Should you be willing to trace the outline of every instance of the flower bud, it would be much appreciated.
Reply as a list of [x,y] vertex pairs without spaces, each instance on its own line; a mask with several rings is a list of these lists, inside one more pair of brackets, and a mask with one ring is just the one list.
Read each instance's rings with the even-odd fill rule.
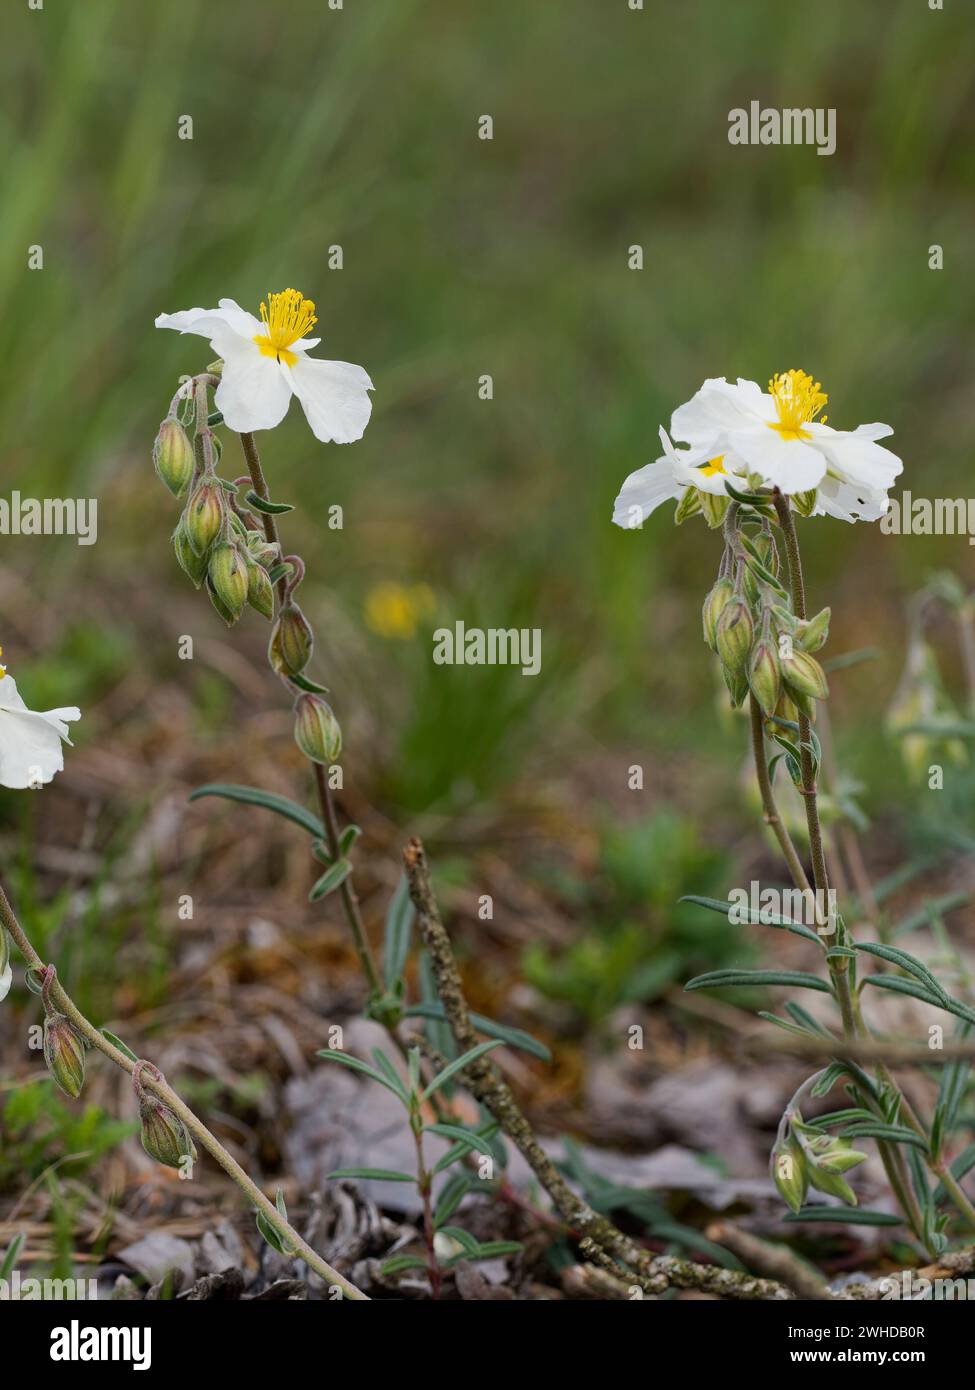
[[269,661],[276,673],[287,676],[300,674],[310,659],[313,651],[314,639],[311,627],[298,605],[289,600],[281,609],[273,630],[269,646]]
[[302,752],[312,761],[325,765],[335,762],[341,753],[342,741],[340,726],[331,708],[325,700],[316,694],[304,693],[297,699],[294,707],[295,717],[295,740]]
[[85,1044],[65,1015],[52,1011],[45,1018],[43,1030],[43,1055],[52,1077],[61,1090],[71,1097],[76,1098],[80,1095],[85,1079]]
[[852,1189],[842,1176],[837,1173],[829,1172],[817,1162],[809,1165],[809,1182],[818,1190],[837,1197],[852,1207],[857,1205],[857,1197]]
[[726,603],[717,622],[715,638],[717,652],[724,665],[734,674],[744,670],[754,635],[754,624],[748,605],[737,597]]
[[211,549],[208,565],[208,579],[214,594],[219,598],[234,620],[238,618],[248,598],[249,584],[247,569],[244,554],[235,542],[221,541]]
[[776,706],[774,713],[780,719],[797,724],[800,711],[787,690],[783,690]]
[[869,1157],[865,1152],[854,1149],[848,1140],[836,1138],[822,1155],[817,1156],[817,1165],[828,1173],[841,1174],[865,1161]]
[[265,568],[258,562],[247,560],[247,577],[248,581],[247,600],[250,605],[263,616],[269,620],[273,617],[274,603],[273,588]]
[[817,651],[824,645],[828,637],[831,609],[827,606],[807,622],[799,622],[796,635],[796,644],[805,652],[809,653]]
[[140,1102],[141,1140],[145,1152],[156,1161],[166,1166],[179,1168],[186,1158],[195,1159],[196,1151],[192,1140],[179,1117],[167,1106],[157,1099],[146,1094]]
[[190,544],[181,518],[172,538],[175,553],[178,563],[191,580],[198,590],[207,574],[207,563],[205,557],[197,555]]
[[702,610],[702,620],[704,640],[712,651],[716,651],[716,633],[717,623],[724,608],[733,596],[734,590],[731,581],[724,576],[716,581],[706,598]]
[[779,1193],[793,1212],[798,1213],[802,1206],[808,1191],[809,1177],[806,1159],[798,1143],[793,1138],[775,1146],[771,1156],[771,1174]]
[[247,543],[250,554],[255,561],[267,568],[278,561],[280,554],[280,545],[276,543],[269,543],[263,533],[259,531],[247,531]]
[[772,639],[763,637],[754,648],[750,662],[748,679],[750,687],[764,712],[768,715],[772,715],[778,701],[781,687],[781,673],[777,647]]
[[183,523],[187,539],[198,556],[205,556],[221,531],[225,509],[224,491],[220,483],[213,477],[203,479],[190,498],[183,513]]
[[792,655],[782,660],[782,677],[794,694],[820,700],[828,697],[828,687],[823,669],[814,657],[800,650],[793,649]]
[[160,425],[153,449],[153,460],[156,471],[161,480],[176,497],[182,497],[192,478],[195,466],[194,450],[181,423],[173,417],[168,417]]

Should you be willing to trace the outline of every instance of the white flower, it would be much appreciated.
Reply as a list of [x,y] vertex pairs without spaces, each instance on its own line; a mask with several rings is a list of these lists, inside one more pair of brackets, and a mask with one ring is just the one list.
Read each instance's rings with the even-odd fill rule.
[[690,401],[673,412],[671,434],[693,447],[732,458],[735,471],[755,475],[766,485],[776,487],[786,495],[818,490],[816,511],[848,519],[876,519],[887,510],[886,492],[903,468],[901,460],[876,442],[894,432],[885,424],[862,425],[853,431],[839,431],[816,419],[828,399],[818,383],[802,371],[792,370],[773,377],[765,394],[755,382],[740,379],[734,386],[723,378],[709,379]]
[[15,789],[38,787],[53,780],[55,774],[63,770],[62,738],[69,743],[67,721],[76,721],[82,716],[78,707],[68,707],[41,713],[29,710],[19,694],[14,680],[0,665],[0,785]]
[[[655,509],[666,501],[679,499],[689,486],[716,496],[726,496],[725,479],[737,472],[728,459],[705,448],[676,450],[662,426],[659,433],[664,454],[653,463],[640,468],[627,477],[615,502],[613,518],[614,523],[626,529],[639,528]],[[736,477],[735,486],[746,487],[745,477]]]
[[6,930],[0,925],[0,1002],[4,999],[8,993],[12,982],[12,970],[10,964],[10,943]]
[[261,303],[261,321],[227,297],[220,300],[217,309],[196,308],[156,317],[155,326],[203,336],[223,361],[221,381],[214,398],[229,428],[241,434],[276,427],[286,415],[293,395],[298,397],[315,437],[324,442],[346,443],[361,439],[370,418],[372,403],[367,393],[374,385],[361,365],[311,358],[306,353],[322,340],[303,336],[316,322],[314,303],[288,288]]

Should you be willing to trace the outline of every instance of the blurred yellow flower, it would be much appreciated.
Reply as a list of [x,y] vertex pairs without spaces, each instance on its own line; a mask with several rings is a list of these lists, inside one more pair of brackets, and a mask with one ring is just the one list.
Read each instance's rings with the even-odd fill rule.
[[414,636],[420,620],[432,612],[435,605],[434,595],[429,586],[423,583],[407,586],[392,582],[384,582],[374,586],[367,594],[364,605],[365,620],[369,628],[381,637],[400,640],[409,640]]

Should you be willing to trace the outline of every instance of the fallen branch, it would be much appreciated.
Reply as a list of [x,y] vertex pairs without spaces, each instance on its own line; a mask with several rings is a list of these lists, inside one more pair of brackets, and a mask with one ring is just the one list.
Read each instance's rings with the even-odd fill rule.
[[714,1222],[705,1231],[707,1238],[731,1251],[749,1268],[786,1286],[801,1300],[827,1300],[833,1297],[822,1277],[785,1245],[772,1245],[726,1222]]

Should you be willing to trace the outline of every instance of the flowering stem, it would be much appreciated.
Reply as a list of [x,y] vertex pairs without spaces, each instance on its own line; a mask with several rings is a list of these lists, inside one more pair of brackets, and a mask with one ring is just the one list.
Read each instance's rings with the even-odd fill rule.
[[787,828],[781,819],[768,771],[765,753],[765,743],[762,710],[754,694],[750,694],[750,705],[752,744],[756,772],[763,808],[765,822],[773,829],[796,887],[805,894],[809,894],[811,889],[806,873]]
[[[829,887],[818,807],[809,720],[801,711],[799,717],[802,785],[801,789],[805,802],[815,887],[825,895]],[[773,498],[785,542],[794,610],[798,619],[806,618],[804,583],[797,535],[789,499],[775,488]],[[892,1187],[916,1234],[923,1239],[924,1221],[911,1186],[903,1156],[896,1146],[878,1140],[878,1148]],[[844,1038],[850,1042],[866,1033],[858,1003],[849,986],[849,957],[836,957],[828,962],[834,991],[842,1015]],[[950,1173],[945,1177],[944,1168],[938,1166],[928,1152],[926,1156],[927,1165],[939,1178],[966,1219],[971,1223],[975,1209]],[[881,1066],[878,1070],[880,1081],[900,1100],[900,1113],[928,1145],[930,1138],[887,1069]]]
[[[375,958],[364,927],[356,893],[349,874],[339,889],[345,915],[362,968],[372,994],[381,994],[381,982]],[[314,762],[316,788],[328,846],[334,860],[338,859],[340,838],[334,805],[323,767]],[[265,501],[269,499],[269,493],[253,433],[244,433],[239,436],[255,493]],[[275,517],[270,513],[262,513],[265,536],[269,544],[280,544]],[[283,601],[287,588],[287,576],[283,576],[278,582],[279,599]]]
[[82,1014],[57,979],[52,966],[45,966],[20,924],[1,884],[0,886],[0,925],[7,930],[29,967],[44,971],[46,996],[52,996],[55,1004],[88,1043],[133,1077],[140,1088],[151,1091],[177,1115],[185,1127],[211,1155],[298,1256],[330,1286],[339,1288],[347,1299],[358,1301],[369,1301],[366,1295],[320,1257],[302,1238],[205,1125],[151,1065],[133,1060],[117,1048]]

